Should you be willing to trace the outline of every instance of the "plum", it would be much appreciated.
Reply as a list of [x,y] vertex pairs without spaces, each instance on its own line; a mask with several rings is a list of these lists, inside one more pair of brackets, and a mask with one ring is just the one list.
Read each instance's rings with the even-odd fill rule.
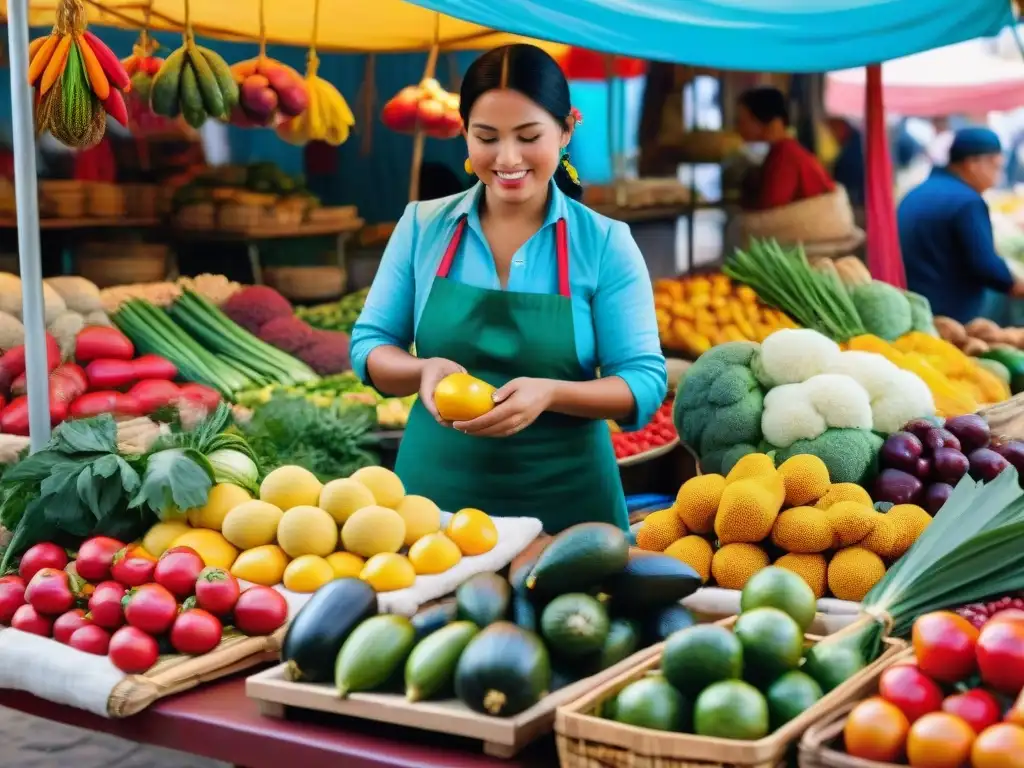
[[937,427],[928,431],[924,436],[922,440],[927,452],[932,452],[941,447],[945,447],[954,448],[960,451],[961,447],[959,440],[953,434],[942,428]]
[[1020,475],[1024,478],[1024,443],[1018,441],[1012,440],[1006,444],[992,445],[991,449],[1003,456],[1010,464],[1014,466]]
[[923,440],[924,436],[931,430],[944,425],[942,419],[934,419],[920,418],[912,420],[905,425],[902,431],[911,433]]
[[970,463],[968,457],[963,453],[953,448],[942,447],[935,450],[933,458],[933,474],[935,479],[943,483],[954,485],[970,470]]
[[297,116],[305,112],[309,106],[309,95],[306,86],[300,81],[291,84],[287,87],[277,91],[278,98],[281,112],[287,116]]
[[932,471],[932,460],[925,457],[922,457],[917,460],[915,469],[913,473],[920,480],[925,481],[929,479]]
[[895,432],[887,437],[880,451],[880,459],[883,467],[897,469],[914,474],[918,471],[917,462],[922,455],[924,447],[920,439],[912,433],[906,432]]
[[898,504],[917,503],[924,491],[924,487],[921,481],[913,475],[897,469],[884,469],[875,482],[873,497],[876,501],[884,501]]
[[945,429],[952,434],[960,441],[961,449],[968,454],[980,448],[989,447],[991,435],[989,426],[985,419],[976,414],[966,414],[946,420]]
[[985,482],[989,482],[995,479],[1006,467],[1011,466],[1009,461],[1001,454],[991,449],[981,447],[970,454],[969,459],[970,473],[973,478]]
[[938,512],[948,499],[953,492],[953,486],[947,483],[940,482],[931,484],[925,491],[923,502],[923,507],[933,516]]

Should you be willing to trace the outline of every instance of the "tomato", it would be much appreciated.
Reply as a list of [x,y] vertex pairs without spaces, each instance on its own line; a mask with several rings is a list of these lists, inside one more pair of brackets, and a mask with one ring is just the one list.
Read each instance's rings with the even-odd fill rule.
[[191,405],[201,408],[208,411],[212,411],[216,409],[222,399],[218,391],[204,385],[195,383],[185,383],[180,388],[180,399]]
[[269,635],[285,624],[288,616],[288,606],[283,596],[271,587],[261,586],[252,586],[240,594],[234,612],[234,623],[238,630],[249,635]]
[[977,642],[977,659],[982,679],[985,684],[1011,696],[1016,696],[1024,687],[1024,622],[1009,620],[988,622],[983,628]]
[[988,692],[980,688],[947,697],[942,704],[942,711],[958,716],[970,725],[976,733],[980,733],[990,726],[1000,721],[1001,717],[1001,708],[999,702]]
[[974,742],[971,753],[971,768],[1024,768],[1024,728],[1008,723],[1001,723],[986,729]]
[[915,621],[912,631],[912,642],[918,666],[927,675],[938,682],[955,683],[971,675],[976,669],[975,649],[979,634],[977,629],[966,619],[952,612],[933,612],[920,617]]
[[912,768],[960,768],[967,762],[975,736],[973,729],[963,720],[953,715],[942,712],[933,712],[922,717],[910,727],[907,739],[907,756],[909,764]]
[[182,599],[191,596],[195,591],[197,579],[205,566],[203,559],[195,550],[189,547],[177,547],[164,553],[158,560],[153,576],[155,581],[169,590],[175,597]]
[[9,625],[15,613],[25,602],[25,585],[21,577],[16,577],[0,582],[0,624]]
[[25,591],[25,598],[39,613],[47,615],[58,615],[66,612],[74,606],[75,596],[70,587],[68,574],[62,570],[55,570],[51,568],[45,568],[38,571],[32,578]]
[[31,547],[23,554],[19,566],[19,575],[28,583],[36,573],[44,568],[49,568],[57,570],[62,570],[68,565],[69,559],[65,550],[53,543],[45,542]]
[[216,616],[224,616],[230,614],[237,602],[240,594],[240,587],[236,578],[222,568],[208,567],[201,572],[195,586],[195,595],[198,606]]
[[885,700],[899,708],[911,724],[927,713],[937,711],[942,707],[943,693],[937,684],[927,676],[916,666],[905,664],[891,667],[883,672],[879,679],[879,695]]
[[159,647],[156,639],[136,627],[126,626],[117,630],[110,639],[108,654],[111,661],[118,669],[127,674],[141,674],[146,672],[156,663],[159,656]]
[[51,636],[53,623],[52,619],[39,613],[28,603],[18,608],[11,621],[11,627],[18,630],[47,638]]
[[847,718],[843,731],[846,752],[853,757],[880,762],[895,762],[902,754],[909,725],[906,717],[899,708],[879,697],[873,697],[862,702],[853,708]]
[[167,631],[173,623],[178,611],[177,602],[171,592],[160,584],[150,583],[130,590],[123,600],[125,622],[152,635],[158,635]]
[[104,581],[96,587],[88,602],[89,615],[93,622],[99,626],[109,629],[116,629],[124,623],[124,617],[122,603],[126,590],[118,581]]
[[88,624],[75,631],[71,636],[67,644],[76,649],[84,652],[103,656],[107,655],[111,638],[108,631],[94,624]]
[[128,587],[138,587],[151,581],[157,563],[141,547],[129,546],[121,549],[115,554],[112,562],[111,575],[113,579]]
[[85,541],[79,549],[75,564],[78,575],[85,580],[93,582],[100,582],[110,578],[111,565],[114,557],[118,551],[125,547],[124,543],[110,537],[98,536]]
[[92,624],[91,620],[87,618],[84,611],[80,609],[74,609],[63,614],[55,620],[52,631],[54,639],[63,644],[67,644],[74,632],[84,626]]
[[179,614],[171,630],[170,637],[171,643],[175,650],[181,653],[192,655],[201,655],[212,651],[220,642],[223,630],[221,623],[213,614],[201,609],[191,609]]

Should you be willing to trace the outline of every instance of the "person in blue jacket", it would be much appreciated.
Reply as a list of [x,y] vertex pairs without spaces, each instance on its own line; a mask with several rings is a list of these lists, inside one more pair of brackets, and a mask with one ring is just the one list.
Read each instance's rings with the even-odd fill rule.
[[[582,190],[565,151],[580,116],[571,106],[568,83],[556,61],[539,47],[519,43],[487,51],[470,66],[461,85],[461,111],[468,151],[467,169],[479,179],[469,191],[441,199],[409,204],[392,235],[351,339],[352,366],[362,379],[392,397],[418,393],[400,448],[395,470],[409,493],[427,496],[448,512],[472,506],[493,515],[539,517],[550,534],[582,521],[602,521],[628,528],[625,499],[605,420],[616,420],[626,429],[643,427],[661,405],[667,390],[666,364],[660,348],[650,274],[627,225],[601,216],[581,203]],[[435,408],[434,389],[446,375],[465,371],[497,387],[494,410],[471,421],[444,423]]]
[[1002,150],[998,136],[988,128],[970,127],[957,131],[950,147],[948,167],[933,169],[929,178],[906,196],[898,209],[899,238],[909,289],[924,296],[930,301],[934,314],[947,316],[962,322],[967,322],[981,315],[987,288],[1016,297],[1024,296],[1024,284],[1014,279],[1004,260],[996,253],[989,209],[981,194],[998,182],[1003,166]]

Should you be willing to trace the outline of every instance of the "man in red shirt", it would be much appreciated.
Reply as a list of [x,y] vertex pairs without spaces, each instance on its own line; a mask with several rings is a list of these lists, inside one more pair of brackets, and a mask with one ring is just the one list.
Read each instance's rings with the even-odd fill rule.
[[769,151],[760,169],[744,183],[743,207],[749,210],[767,210],[831,192],[835,189],[835,184],[817,158],[788,133],[789,117],[785,96],[776,87],[758,87],[742,93],[738,102],[736,129],[743,140],[749,143],[768,143]]

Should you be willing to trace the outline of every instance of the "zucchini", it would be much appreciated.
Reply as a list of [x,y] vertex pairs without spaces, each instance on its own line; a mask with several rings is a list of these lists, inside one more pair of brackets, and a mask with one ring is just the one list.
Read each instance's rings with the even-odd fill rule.
[[675,604],[656,611],[643,618],[641,626],[641,643],[644,647],[662,642],[675,632],[693,625],[697,622],[688,609],[679,604]]
[[458,699],[474,711],[494,716],[505,717],[515,716],[536,704],[547,694],[551,685],[551,665],[547,649],[536,635],[525,631],[508,622],[498,622],[488,627],[472,640],[460,657],[455,673],[455,689]]
[[458,619],[470,621],[482,629],[507,617],[511,594],[511,588],[507,580],[494,573],[482,573],[474,576],[459,586],[456,593]]
[[698,573],[689,565],[669,555],[632,550],[629,561],[622,570],[609,578],[604,587],[604,592],[611,598],[611,611],[621,614],[637,615],[677,603],[701,587],[702,581]]
[[613,525],[605,523],[584,523],[572,527],[559,534],[541,554],[526,583],[528,589],[551,595],[588,591],[623,569],[629,561],[629,544],[625,532]]
[[372,617],[355,628],[343,644],[337,658],[335,673],[335,683],[340,696],[344,698],[350,693],[371,691],[387,683],[406,659],[415,642],[415,631],[407,617],[387,614]]
[[558,655],[569,658],[580,658],[599,651],[603,647],[608,636],[610,622],[607,612],[602,604],[596,598],[580,593],[570,593],[556,598],[545,608],[541,617],[541,633],[549,647]]
[[457,621],[442,628],[430,635],[415,646],[409,656],[405,666],[405,686],[406,698],[412,702],[430,699],[450,690],[454,679],[455,670],[462,652],[479,631],[477,626],[467,621]]
[[452,598],[421,609],[412,617],[411,622],[416,633],[417,642],[421,640],[457,619],[457,602]]
[[532,600],[528,596],[518,593],[513,594],[512,603],[512,621],[518,626],[524,630],[534,632],[538,631],[537,613],[537,609]]
[[355,627],[378,612],[377,593],[365,582],[356,578],[344,578],[330,582],[319,589],[299,611],[289,626],[282,647],[281,658],[286,664],[286,674],[290,680],[317,683],[329,682],[333,679],[335,664],[341,647]]

